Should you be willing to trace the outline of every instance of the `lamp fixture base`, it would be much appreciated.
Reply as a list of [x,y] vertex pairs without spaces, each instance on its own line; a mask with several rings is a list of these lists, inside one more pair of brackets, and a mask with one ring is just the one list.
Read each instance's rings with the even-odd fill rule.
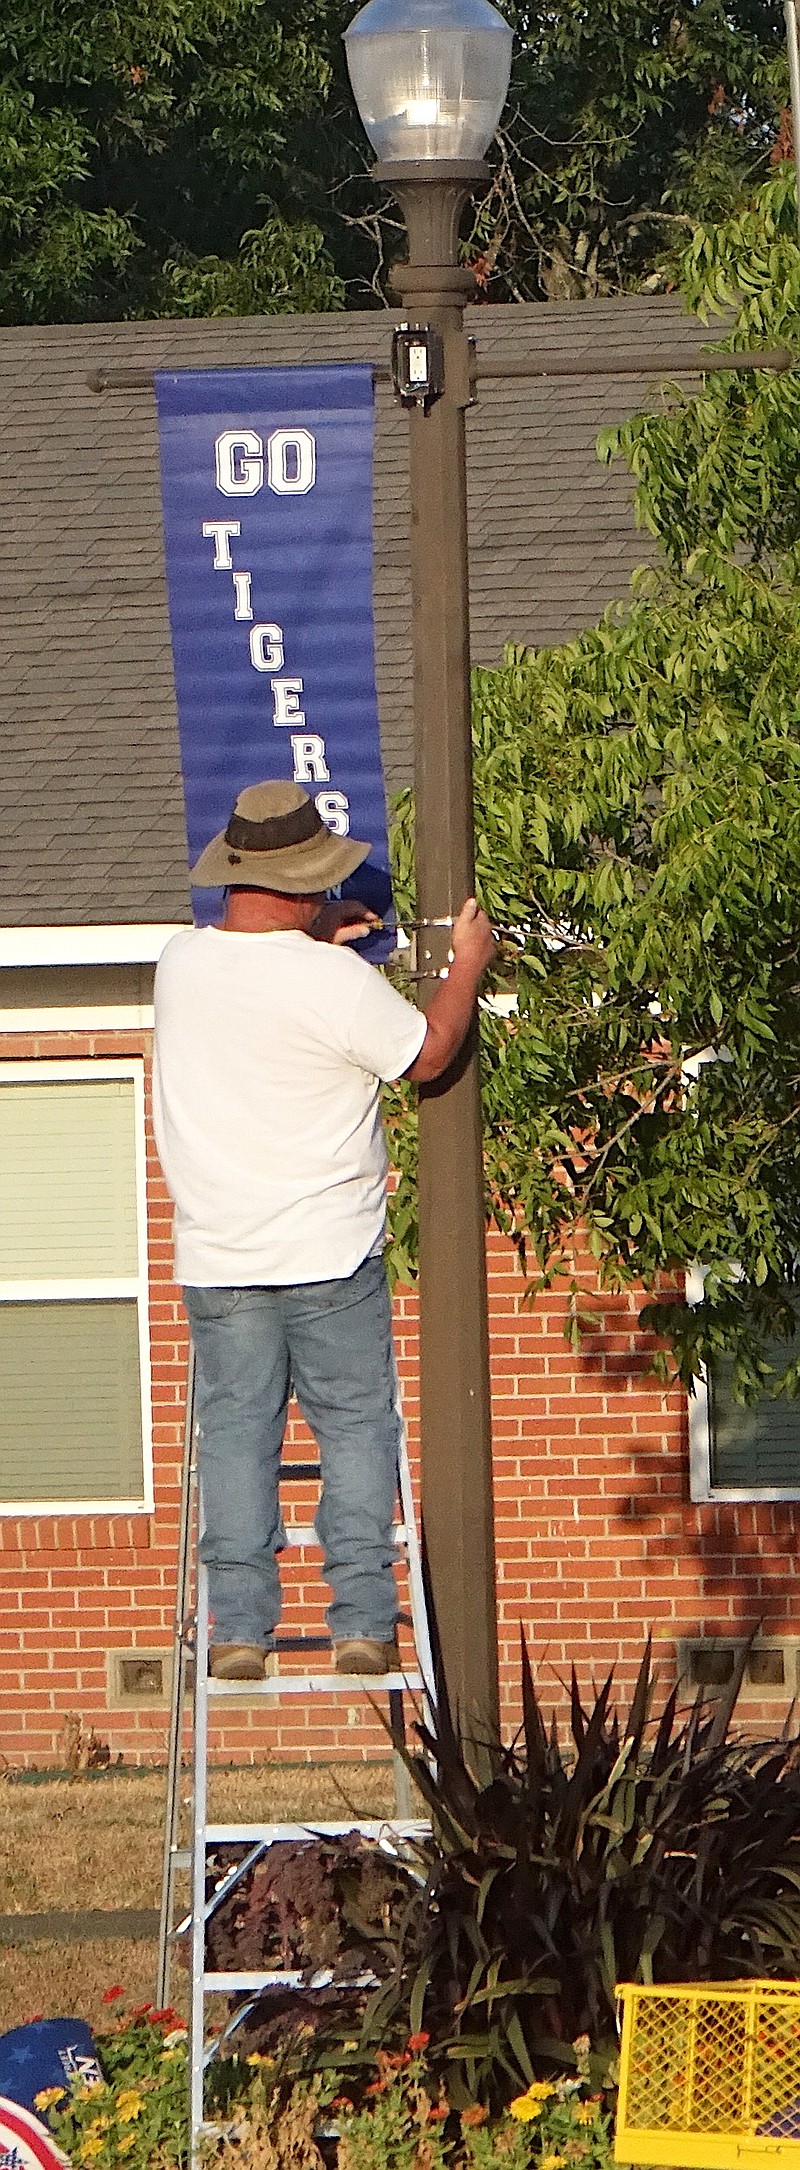
[[395,184],[422,183],[433,185],[439,182],[460,183],[466,190],[490,180],[491,169],[485,160],[443,160],[418,158],[404,161],[379,161],[372,167],[372,178],[393,188]]
[[[420,296],[439,287],[443,290],[454,285],[454,273],[467,280],[461,298],[473,291],[473,279],[458,263],[458,243],[461,218],[466,199],[474,191],[485,188],[492,171],[484,161],[432,161],[419,160],[379,162],[373,169],[373,177],[391,188],[401,207],[408,234],[409,251],[408,264],[396,267],[400,277],[391,281],[403,299],[416,280]],[[420,272],[442,274],[434,278],[420,278]],[[419,306],[427,312],[427,304],[420,299]],[[410,275],[408,282],[402,278],[407,269]]]

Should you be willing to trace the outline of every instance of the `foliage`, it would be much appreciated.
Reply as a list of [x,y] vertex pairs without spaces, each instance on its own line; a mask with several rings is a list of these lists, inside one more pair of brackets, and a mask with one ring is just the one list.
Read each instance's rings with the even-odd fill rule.
[[317,214],[325,199],[316,177],[315,132],[331,78],[326,0],[307,0],[302,10],[281,12],[249,0],[151,0],[98,9],[81,0],[10,0],[0,27],[0,318],[5,322],[197,313],[208,314],[341,306],[341,286],[325,248]]
[[[431,1815],[432,1835],[399,1843],[394,1860],[382,1847],[356,1838],[275,1845],[219,1908],[219,1928],[210,1923],[208,1957],[211,1967],[299,1968],[309,1985],[302,1993],[275,1984],[243,2015],[235,2036],[239,2055],[266,2054],[277,2079],[315,2074],[321,2084],[338,2083],[359,2109],[386,2090],[381,2084],[422,2046],[437,2091],[459,2112],[475,2102],[497,2115],[512,2095],[557,2071],[571,2071],[597,2092],[607,2086],[614,2050],[617,1983],[794,1976],[800,1928],[800,1759],[796,1741],[741,1742],[729,1730],[748,1651],[718,1705],[679,1712],[676,1687],[655,1721],[656,1680],[647,1641],[630,1707],[622,1717],[613,1706],[611,1675],[586,1709],[572,1677],[567,1743],[545,1726],[522,1639],[522,1734],[508,1745],[463,1738],[441,1700],[431,1729],[418,1722],[419,1749],[406,1752],[407,1767]],[[332,1973],[329,1989],[309,1986],[321,1964]]]
[[[309,0],[302,10],[250,0],[158,0],[94,10],[83,0],[8,0],[0,30],[0,322],[322,308],[386,297],[387,267],[403,245],[397,207],[370,178],[371,155],[350,94],[342,43],[353,0]],[[672,0],[611,0],[604,8],[565,7],[533,14],[522,0],[507,0],[517,39],[512,85],[488,196],[478,208],[467,248],[482,287],[494,298],[557,299],[664,282],[676,243],[698,220],[721,217],[747,200],[756,175],[789,149],[783,14],[778,0],[703,0],[689,7]]]
[[[332,2009],[337,2009],[337,1985],[384,1966],[392,1948],[392,1925],[405,1909],[408,1898],[408,1872],[401,1857],[374,1846],[354,1832],[332,1840],[319,1839],[313,1846],[289,1840],[275,1842],[218,1906],[207,1925],[207,1963],[218,1971],[275,1965],[312,1974],[319,1969],[331,1969],[334,1987],[317,1999],[296,2001],[308,2025],[325,2024]],[[280,1998],[274,2001],[275,2026],[267,2039],[263,2013],[258,2024],[258,2047],[277,2050],[286,2027],[285,2007]],[[214,1890],[220,1872],[230,1866],[234,1856],[230,1848],[217,1851],[209,1859],[209,1892]]]
[[[589,2170],[602,2170],[613,2159],[609,2119],[603,2095],[590,2090],[588,2047],[585,2038],[580,2038],[573,2046],[576,2053],[577,2077],[562,2075],[549,2081],[534,2082],[508,2105],[509,2115],[524,2125],[535,2124],[536,2146],[533,2159],[542,2165],[542,2170],[561,2170],[561,2166],[575,2163]],[[475,2170],[484,2170],[479,2141],[474,2153]]]
[[[421,2154],[426,2170],[443,2170],[453,2147],[444,2130],[449,2114],[449,2105],[440,2086],[432,2085],[425,2071],[420,2047],[378,2057],[373,2078],[357,2103],[344,2091],[335,2096],[337,2119],[341,2117],[336,2170],[390,2170],[418,2170]],[[418,2037],[418,2045],[425,2046],[424,2037]]]
[[605,2170],[611,2161],[609,2122],[601,2096],[590,2092],[586,2062],[581,2072],[535,2083],[492,2123],[477,2104],[453,2113],[441,2080],[437,2084],[425,2067],[425,2033],[409,2038],[423,2050],[399,2053],[392,2066],[386,2057],[379,2066],[379,2077],[359,2108],[350,2108],[347,2094],[334,2099],[342,2125],[337,2157],[339,2170],[443,2170],[446,2163],[463,2170],[526,2170],[530,2164],[558,2170],[562,2164],[573,2163],[577,2170]]
[[[579,2071],[533,2085],[493,2122],[475,2105],[455,2113],[425,2055],[428,2037],[419,2034],[398,2054],[378,2052],[369,2077],[355,2085],[336,2071],[299,2080],[268,2055],[232,2053],[212,2065],[207,2088],[207,2112],[219,2136],[206,2139],[203,2159],[229,2170],[325,2170],[334,2149],[340,2170],[496,2170],[558,2170],[569,2162],[577,2170],[611,2170],[609,2119],[602,2097],[590,2090],[588,2062],[579,2043]],[[185,2170],[189,2159],[186,2030],[165,2049],[157,2024],[131,2016],[98,2045],[106,2084],[93,2090],[75,2087],[68,2102],[60,2089],[45,2090],[39,2108],[76,2165],[108,2170],[123,2160],[134,2170]]]
[[[476,672],[474,714],[477,879],[481,897],[496,924],[518,931],[500,952],[496,981],[517,995],[511,1019],[483,1012],[488,1210],[545,1278],[571,1271],[581,1230],[608,1284],[640,1283],[664,1297],[644,1318],[669,1335],[686,1379],[702,1355],[733,1351],[742,1392],[779,1380],[793,1393],[800,1383],[797,1350],[786,1340],[775,1369],[767,1344],[794,1330],[790,1288],[800,1247],[800,888],[800,702],[798,698],[800,376],[710,373],[696,397],[668,391],[660,411],[603,433],[602,457],[625,456],[637,480],[639,515],[662,545],[662,564],[637,576],[629,602],[562,649],[510,650],[501,670]],[[726,345],[800,345],[800,257],[794,224],[793,177],[782,167],[745,214],[694,237],[683,264],[686,293],[696,308],[717,310],[744,296]],[[396,851],[401,912],[413,910],[411,805],[401,804]],[[400,1168],[412,1169],[415,1146],[409,1094],[390,1097],[392,1142]],[[692,1312],[661,1281],[701,1259],[708,1268],[705,1303]],[[397,1199],[405,1270],[414,1251],[407,1187]],[[590,1315],[573,1272],[573,1333]]]
[[221,2117],[218,2110],[214,2122],[221,2126],[221,2137],[216,2141],[208,2140],[201,2160],[219,2165],[219,2170],[324,2170],[324,2162],[316,2137],[321,2113],[321,2090],[318,2082],[295,2083],[287,2088],[273,2088],[268,2072],[260,2068],[267,2060],[250,2060],[259,2066],[254,2076],[245,2068],[240,2077],[237,2058],[224,2069],[228,2081],[233,2071],[233,2091]]
[[669,0],[615,0],[601,8],[563,7],[533,12],[524,0],[514,0],[508,11],[517,31],[517,50],[494,187],[478,221],[477,245],[482,249],[490,289],[524,299],[578,298],[659,280],[657,269],[696,221],[721,220],[751,195],[757,172],[764,174],[780,134],[780,115],[787,102],[783,12],[774,0],[746,0],[727,8],[711,0],[687,7]]
[[[114,2170],[122,2162],[132,2170],[181,2170],[188,2163],[186,2027],[174,2011],[159,2013],[149,2007],[120,2020],[114,2032],[103,2037],[98,2047],[104,2083],[74,2086],[69,2098],[61,2088],[46,2089],[37,2099],[37,2106],[52,2128],[56,2139],[76,2165],[96,2166],[96,2170]],[[121,1993],[115,1989],[107,1993],[109,2001]]]
[[576,2067],[575,2038],[592,2040],[592,2078],[601,2080],[615,2045],[615,1986],[622,1981],[679,1981],[795,1975],[800,1923],[800,1769],[796,1742],[741,1743],[728,1731],[746,1657],[716,1710],[679,1714],[675,1688],[656,1725],[652,1718],[655,1684],[648,1641],[629,1710],[621,1722],[611,1705],[611,1675],[585,1710],[572,1676],[568,1748],[544,1724],[522,1639],[523,1735],[492,1753],[493,1775],[480,1771],[486,1752],[458,1735],[442,1704],[431,1735],[419,1724],[421,1747],[407,1762],[432,1812],[433,1836],[420,1851],[427,1862],[427,1879],[406,1910],[392,1979],[373,1995],[363,2024],[366,2043],[407,2020],[431,2033],[430,2058],[446,2072],[450,2099],[477,2098],[496,2108],[520,2080],[529,2086],[543,2066]]

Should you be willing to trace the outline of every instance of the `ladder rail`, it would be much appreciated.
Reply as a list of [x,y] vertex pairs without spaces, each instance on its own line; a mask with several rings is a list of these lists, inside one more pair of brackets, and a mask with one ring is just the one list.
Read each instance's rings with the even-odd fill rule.
[[176,1586],[166,1798],[156,1988],[156,2009],[164,2009],[169,2003],[174,1893],[180,1802],[181,1747],[185,1697],[187,1652],[185,1634],[190,1589],[192,1497],[194,1466],[195,1354],[190,1340],[188,1357],[181,1484],[179,1543]]
[[[397,1364],[393,1357],[396,1410],[399,1426],[398,1465],[398,1485],[406,1558],[415,1649],[419,1671],[419,1678],[407,1682],[407,1686],[421,1686],[423,1719],[430,1734],[434,1699],[434,1662],[425,1595],[422,1562],[412,1490],[407,1436]],[[398,1814],[409,1817],[412,1811],[411,1783],[405,1755],[406,1741],[404,1694],[390,1688],[389,1705]]]
[[406,1550],[415,1648],[423,1689],[423,1712],[426,1724],[430,1729],[435,1699],[435,1670],[430,1625],[425,1595],[422,1558],[412,1489],[406,1424],[402,1404],[400,1385],[395,1359],[395,1402],[400,1428],[400,1439],[398,1459],[398,1482],[402,1519],[406,1535]]
[[[427,1819],[413,1816],[410,1780],[404,1759],[405,1737],[404,1695],[418,1690],[426,1720],[433,1702],[434,1668],[409,1465],[407,1436],[396,1367],[393,1375],[398,1421],[398,1520],[395,1524],[395,1546],[407,1570],[415,1665],[383,1676],[288,1672],[245,1683],[209,1678],[208,1576],[198,1547],[195,1580],[191,1851],[178,1847],[182,1735],[189,1655],[187,1629],[194,1525],[202,1526],[202,1501],[195,1456],[195,1356],[190,1342],[187,1382],[181,1496],[157,1982],[157,2005],[168,2004],[171,1947],[177,1935],[189,1931],[191,1951],[189,2049],[190,2147],[192,2170],[199,2170],[204,2132],[204,2075],[219,2047],[252,2010],[264,1988],[314,1989],[330,1985],[335,1970],[280,1968],[220,1971],[206,1968],[206,1927],[217,1908],[271,1845],[282,1840],[301,1842],[361,1832],[389,1852],[407,1849],[409,1873],[415,1875],[413,1850],[431,1830]],[[388,1696],[397,1813],[393,1818],[250,1825],[208,1822],[208,1745],[211,1713],[242,1697],[272,1704],[278,1695],[353,1694],[354,1690]],[[219,2034],[204,2042],[205,1997],[213,1994],[246,1996]],[[228,1869],[206,1899],[208,1847],[226,1843],[246,1846],[244,1858]],[[175,1876],[189,1866],[191,1874],[190,1914],[175,1924]],[[319,1480],[318,1464],[296,1458],[283,1466],[282,1479]],[[317,1543],[314,1525],[293,1524],[295,1548]],[[321,1637],[287,1638],[288,1650],[321,1649]],[[368,1971],[347,1981],[349,1988],[374,1989],[377,1979]]]
[[[193,1717],[192,1907],[190,2024],[189,2031],[190,2093],[190,2125],[193,2166],[198,2154],[198,2140],[203,2124],[204,2067],[203,2056],[204,2030],[205,1912],[208,1728],[208,1617],[207,1570],[198,1555],[197,1582],[198,1596]],[[202,1528],[202,1505],[200,1501],[200,1524]]]

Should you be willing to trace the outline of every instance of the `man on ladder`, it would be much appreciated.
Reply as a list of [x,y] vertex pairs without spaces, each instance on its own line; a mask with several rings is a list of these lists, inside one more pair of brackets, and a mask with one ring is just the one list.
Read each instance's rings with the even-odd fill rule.
[[358,902],[325,900],[367,857],[369,845],[332,834],[301,787],[272,781],[240,792],[226,830],[211,841],[191,874],[194,885],[227,890],[222,927],[183,930],[167,944],[156,973],[154,1102],[157,1144],[175,1210],[175,1274],[183,1286],[197,1362],[198,1461],[203,1507],[202,1556],[208,1569],[212,1632],[210,1672],[222,1681],[265,1678],[281,1604],[275,1555],[283,1544],[277,1479],[291,1387],[318,1442],[323,1488],[316,1527],[333,1596],[328,1615],[337,1672],[378,1675],[397,1668],[393,1522],[397,1477],[398,1426],[388,1291],[383,1264],[387,1162],[378,1109],[381,1080],[433,1081],[450,1066],[469,1028],[479,981],[495,948],[489,921],[470,898],[454,923],[450,975],[437,984],[425,1017],[347,945],[369,933],[374,916]]

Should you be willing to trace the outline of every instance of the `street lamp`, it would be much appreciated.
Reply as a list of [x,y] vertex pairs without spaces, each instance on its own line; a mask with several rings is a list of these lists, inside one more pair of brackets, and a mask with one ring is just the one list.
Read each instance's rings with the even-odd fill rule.
[[347,60],[354,94],[364,128],[380,161],[429,161],[482,159],[498,124],[508,88],[513,31],[488,0],[369,0],[345,33]]
[[[470,350],[463,324],[464,306],[475,290],[474,276],[458,260],[459,221],[469,193],[489,178],[483,158],[498,122],[509,83],[512,31],[489,0],[369,0],[345,33],[348,66],[359,113],[378,157],[375,177],[389,185],[403,209],[410,255],[391,275],[408,317],[395,340],[395,385],[410,410],[411,558],[415,726],[415,811],[419,969],[424,1003],[447,963],[450,925],[474,882],[465,432],[464,411],[470,400]],[[420,1378],[423,1534],[438,1639],[450,1701],[468,1731],[497,1729],[499,1710],[483,1168],[477,1034],[475,1027],[461,1057],[444,1079],[420,1091]]]

